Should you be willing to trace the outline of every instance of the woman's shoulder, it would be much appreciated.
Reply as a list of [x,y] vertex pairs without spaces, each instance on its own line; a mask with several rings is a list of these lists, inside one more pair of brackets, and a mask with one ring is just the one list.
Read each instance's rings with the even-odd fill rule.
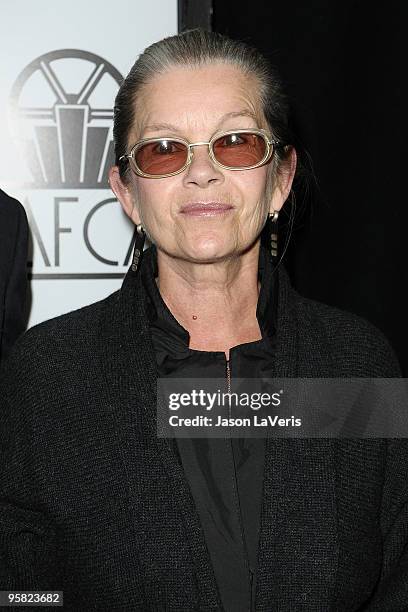
[[339,338],[350,339],[361,336],[366,337],[375,342],[382,342],[385,338],[384,334],[373,324],[365,318],[350,311],[309,298],[302,296],[297,292],[297,305],[300,317],[308,324],[314,326],[318,322],[331,336]]
[[399,364],[393,348],[384,333],[372,323],[365,318],[349,311],[308,298],[295,292],[299,326],[308,336],[311,341],[327,350],[333,360],[339,363],[346,363],[357,371],[365,371],[367,376],[397,377],[401,375]]

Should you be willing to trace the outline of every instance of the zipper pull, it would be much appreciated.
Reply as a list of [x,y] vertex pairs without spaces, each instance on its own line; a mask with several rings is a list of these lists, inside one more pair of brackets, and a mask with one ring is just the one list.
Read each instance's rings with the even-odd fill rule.
[[226,360],[226,370],[227,388],[229,394],[231,391],[231,376],[230,359]]
[[[231,374],[230,361],[228,358],[226,361],[226,375],[227,387],[227,391],[230,395],[231,391]],[[230,419],[231,417],[231,402],[229,398],[228,407],[228,415]]]

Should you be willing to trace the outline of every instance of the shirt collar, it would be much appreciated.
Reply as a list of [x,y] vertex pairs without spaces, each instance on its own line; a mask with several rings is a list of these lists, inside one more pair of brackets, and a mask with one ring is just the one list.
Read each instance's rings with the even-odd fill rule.
[[[188,331],[177,321],[163,300],[155,280],[158,275],[157,250],[155,244],[144,251],[141,268],[141,275],[146,295],[146,310],[150,325],[163,330],[170,336],[188,346],[190,338]],[[256,313],[257,318],[263,338],[273,336],[276,330],[277,298],[277,276],[274,272],[274,263],[268,248],[261,241],[259,253],[258,268],[258,277],[261,284]]]

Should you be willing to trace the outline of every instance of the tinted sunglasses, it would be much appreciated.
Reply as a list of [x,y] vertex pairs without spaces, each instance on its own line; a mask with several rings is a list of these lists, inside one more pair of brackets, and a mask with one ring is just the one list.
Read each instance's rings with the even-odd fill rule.
[[190,143],[183,138],[161,137],[143,139],[137,142],[131,149],[129,153],[120,157],[119,161],[128,160],[132,169],[137,175],[149,178],[162,178],[175,175],[185,170],[193,158],[193,146],[207,145],[209,156],[216,165],[229,170],[245,170],[258,167],[270,160],[276,148],[284,146],[276,140],[270,139],[266,131],[259,129],[239,129],[216,133],[209,142],[202,142]]

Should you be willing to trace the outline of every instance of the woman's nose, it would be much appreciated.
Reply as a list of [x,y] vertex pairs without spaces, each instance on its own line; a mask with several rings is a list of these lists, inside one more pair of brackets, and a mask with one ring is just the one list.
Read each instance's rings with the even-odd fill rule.
[[221,168],[213,162],[209,155],[208,145],[200,145],[193,146],[192,151],[192,159],[184,174],[184,180],[185,184],[195,184],[201,187],[205,187],[209,184],[213,184],[216,182],[222,182],[224,179],[224,175]]

